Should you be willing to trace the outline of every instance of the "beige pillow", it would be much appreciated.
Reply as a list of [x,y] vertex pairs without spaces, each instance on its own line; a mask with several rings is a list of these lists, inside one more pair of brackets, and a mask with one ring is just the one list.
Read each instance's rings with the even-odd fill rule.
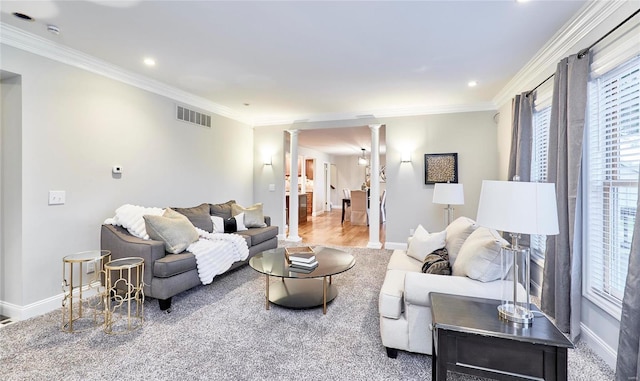
[[167,208],[162,216],[146,215],[143,216],[145,223],[146,230],[150,238],[154,240],[163,241],[167,252],[175,254],[183,251],[192,243],[198,240],[199,236],[193,225],[186,216]]
[[232,215],[235,216],[239,215],[240,213],[244,213],[244,225],[246,228],[259,227],[265,227],[267,226],[264,220],[263,207],[263,203],[258,203],[254,205],[246,208],[241,206],[238,204],[231,204]]
[[483,282],[489,282],[502,278],[501,255],[501,246],[509,244],[495,230],[484,227],[478,227],[466,240],[460,249],[458,257],[453,266],[453,275],[458,276],[465,276]]
[[407,253],[407,255],[420,261],[424,261],[425,257],[438,249],[445,247],[445,241],[446,231],[430,234],[422,225],[418,225],[411,240],[409,242]]
[[471,219],[467,217],[459,217],[446,227],[446,246],[448,253],[450,263],[455,264],[456,259],[459,251],[465,241],[479,226]]

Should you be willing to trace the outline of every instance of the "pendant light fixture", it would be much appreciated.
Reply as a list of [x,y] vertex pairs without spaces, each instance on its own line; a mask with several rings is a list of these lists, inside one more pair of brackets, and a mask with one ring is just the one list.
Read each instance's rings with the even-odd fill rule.
[[363,148],[361,148],[362,152],[362,156],[358,157],[358,165],[363,166],[369,165],[368,164],[368,162],[365,156],[365,149]]

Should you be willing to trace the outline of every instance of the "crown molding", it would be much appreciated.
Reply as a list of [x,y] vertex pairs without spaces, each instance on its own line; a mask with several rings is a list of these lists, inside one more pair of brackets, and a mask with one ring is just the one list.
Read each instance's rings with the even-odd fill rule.
[[555,66],[567,53],[573,47],[622,6],[627,2],[625,1],[594,1],[589,2],[546,43],[535,55],[507,84],[493,99],[493,103],[500,106],[509,101],[513,96],[536,86],[538,81],[542,81],[554,72]]
[[174,100],[182,103],[191,105],[199,108],[252,126],[254,121],[244,119],[227,107],[168,85],[164,83],[126,70],[120,67],[86,54],[4,23],[0,22],[0,34],[2,43],[25,51],[63,63],[139,88]]
[[306,122],[324,122],[342,120],[353,120],[362,119],[363,116],[369,116],[377,119],[382,118],[404,117],[426,115],[436,114],[459,113],[481,111],[494,111],[498,109],[493,102],[483,102],[481,103],[437,106],[405,108],[384,110],[368,111],[352,113],[338,113],[315,115],[301,115],[293,119],[279,119],[271,118],[255,119],[253,122],[254,127],[258,127],[278,125],[284,125],[293,124],[297,121],[303,120]]

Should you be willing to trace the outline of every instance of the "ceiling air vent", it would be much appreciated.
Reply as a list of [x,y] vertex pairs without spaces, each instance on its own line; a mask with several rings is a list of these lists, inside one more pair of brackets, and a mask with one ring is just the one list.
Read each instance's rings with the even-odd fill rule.
[[183,106],[177,105],[176,110],[176,115],[177,119],[186,122],[207,127],[211,127],[211,115],[206,114],[187,108]]

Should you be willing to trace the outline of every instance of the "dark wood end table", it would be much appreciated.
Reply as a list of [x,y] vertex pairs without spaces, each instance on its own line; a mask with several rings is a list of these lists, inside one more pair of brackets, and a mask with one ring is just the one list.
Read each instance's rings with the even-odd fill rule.
[[498,316],[497,307],[502,301],[436,293],[431,293],[433,327],[432,380],[446,380],[447,370],[500,380],[567,380],[567,348],[573,348],[572,342],[565,337],[550,320],[532,305],[532,309],[536,315],[532,326],[525,327],[501,320]]

